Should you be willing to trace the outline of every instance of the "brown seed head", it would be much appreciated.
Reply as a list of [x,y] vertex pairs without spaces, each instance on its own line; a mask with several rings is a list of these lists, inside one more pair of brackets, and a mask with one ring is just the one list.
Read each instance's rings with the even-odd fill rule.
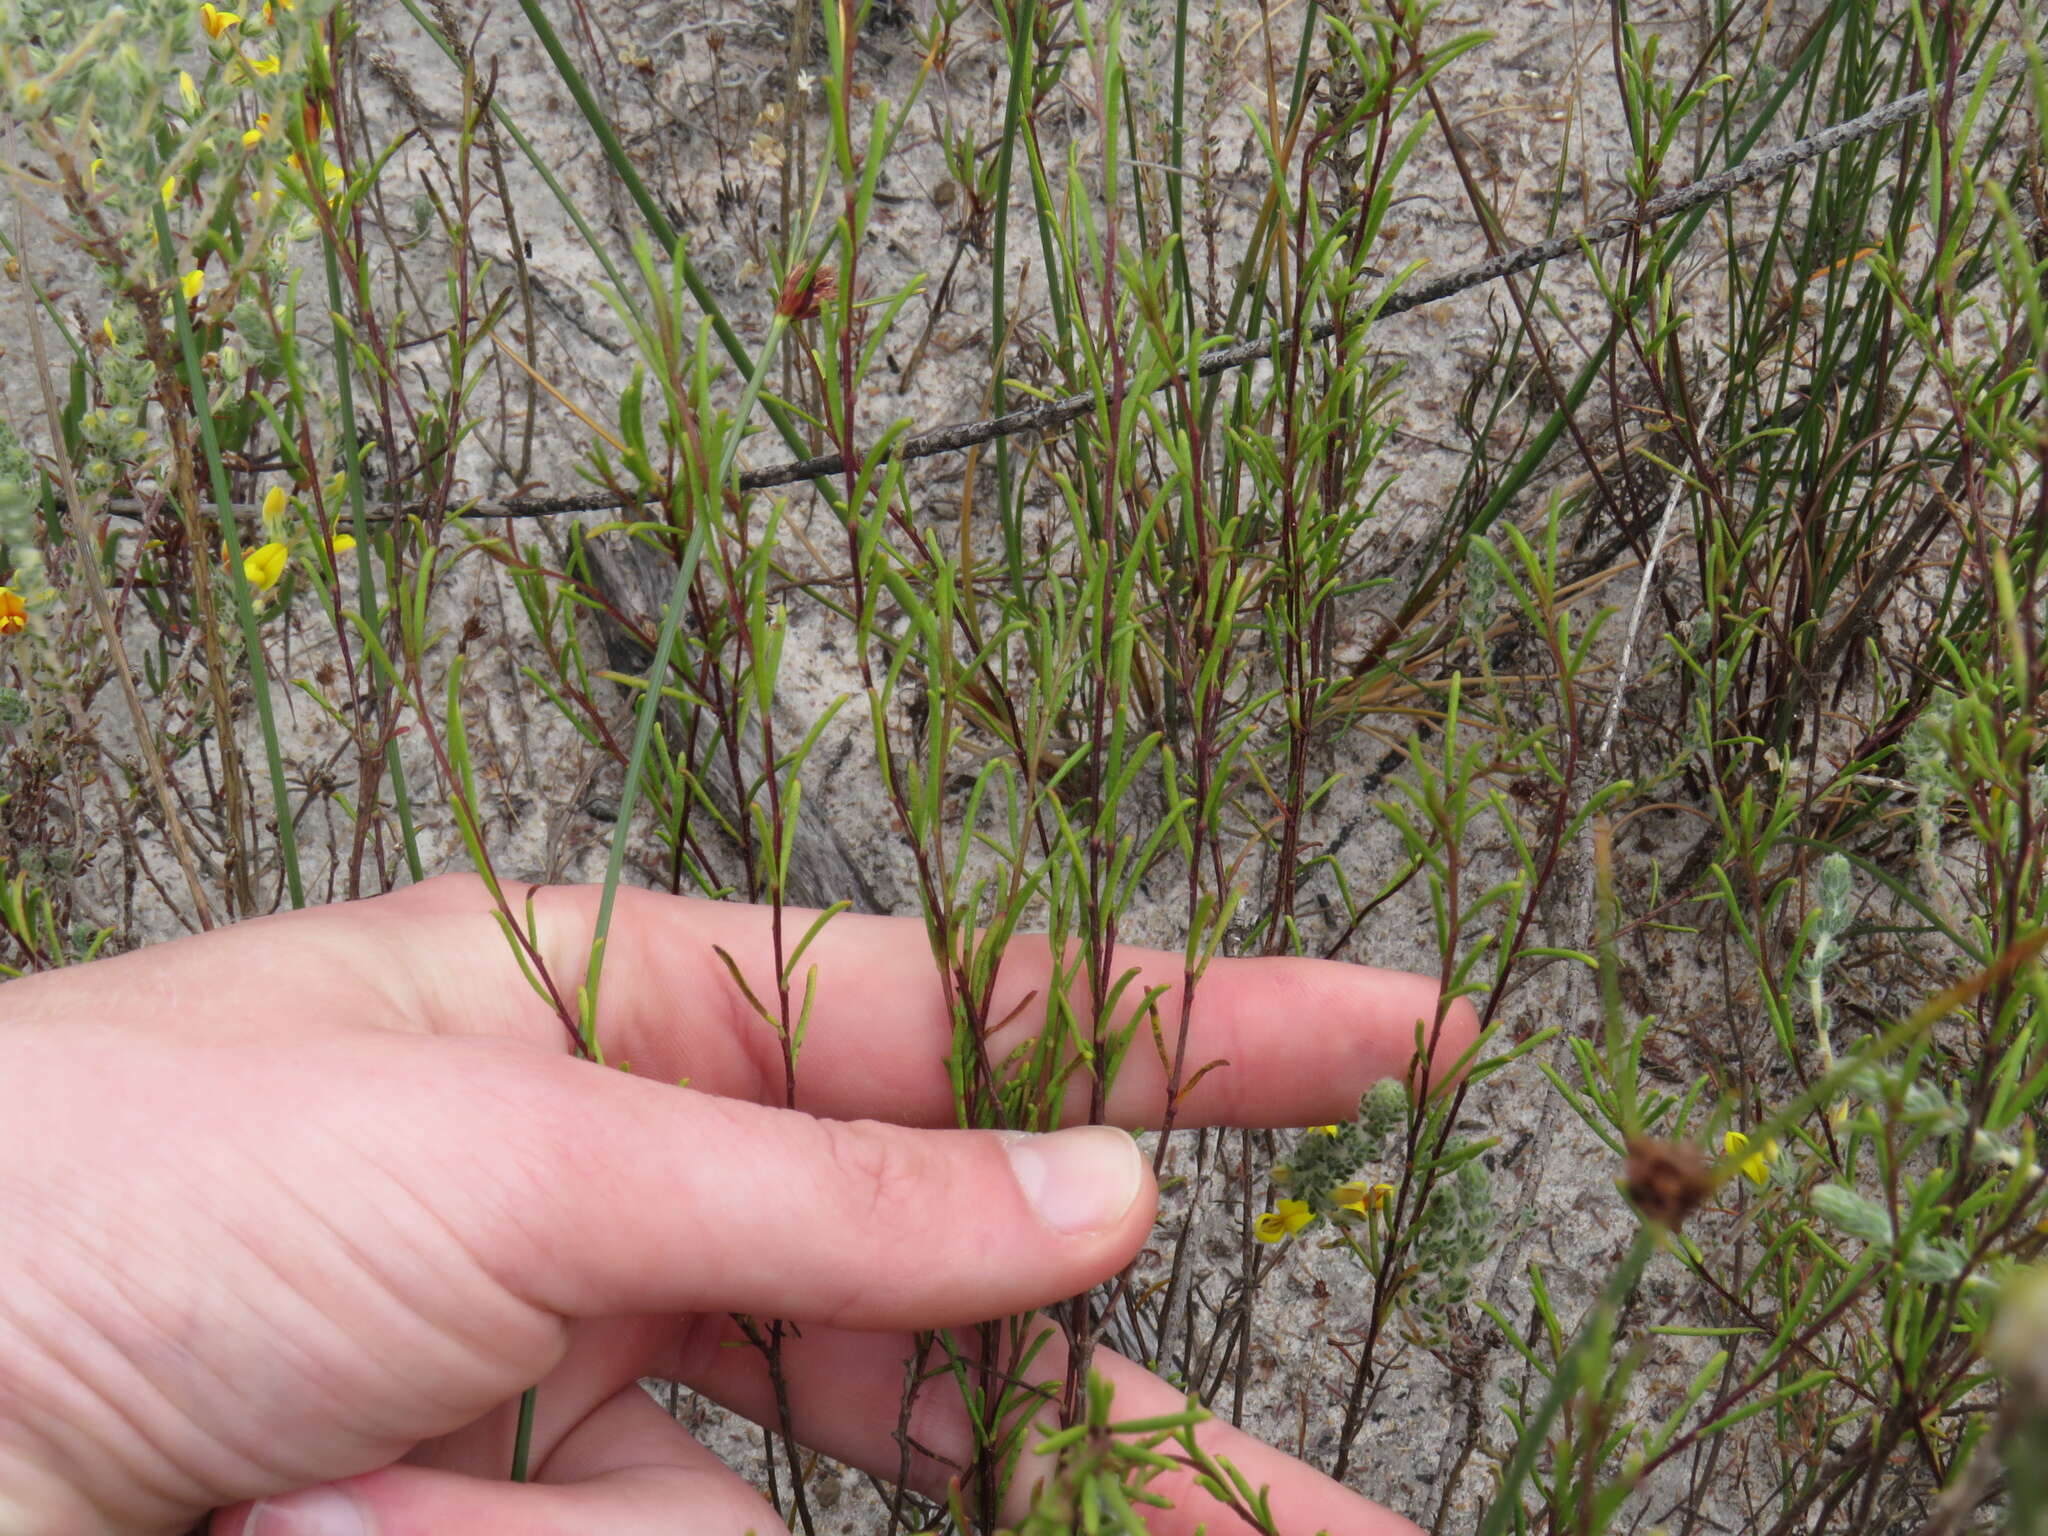
[[1624,1192],[1645,1218],[1676,1230],[1711,1193],[1713,1185],[1707,1157],[1697,1145],[1637,1136],[1628,1142]]
[[793,269],[785,280],[777,305],[777,313],[789,320],[816,319],[825,305],[831,302],[837,294],[837,270],[819,263]]

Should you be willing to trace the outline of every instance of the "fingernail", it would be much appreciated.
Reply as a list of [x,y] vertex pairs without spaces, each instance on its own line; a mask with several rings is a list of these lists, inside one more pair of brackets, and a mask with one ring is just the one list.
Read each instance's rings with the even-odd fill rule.
[[360,1502],[340,1489],[325,1486],[306,1489],[286,1496],[262,1500],[253,1507],[243,1528],[243,1536],[374,1536],[371,1525]]
[[1108,1126],[1085,1126],[1042,1135],[1005,1133],[1005,1147],[1021,1190],[1040,1218],[1061,1233],[1080,1234],[1113,1225],[1125,1215],[1142,1186],[1143,1161],[1135,1142],[1124,1131]]

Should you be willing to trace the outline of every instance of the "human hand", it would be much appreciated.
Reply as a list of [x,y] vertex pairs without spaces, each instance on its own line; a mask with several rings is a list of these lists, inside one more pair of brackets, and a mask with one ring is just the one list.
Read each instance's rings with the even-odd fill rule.
[[[920,924],[841,914],[811,947],[819,999],[798,1069],[799,1111],[782,1110],[780,1045],[738,994],[714,945],[772,995],[767,911],[621,890],[608,946],[598,1030],[611,1071],[570,1056],[562,1023],[524,981],[480,881],[446,877],[384,898],[260,920],[0,988],[7,1071],[0,1087],[0,1246],[12,1270],[0,1293],[0,1530],[31,1534],[181,1532],[211,1511],[215,1536],[779,1531],[772,1510],[637,1387],[640,1376],[667,1376],[764,1423],[777,1415],[760,1352],[739,1346],[731,1312],[795,1320],[782,1362],[798,1439],[884,1477],[898,1472],[897,1407],[915,1331],[1005,1316],[1084,1289],[1123,1267],[1149,1235],[1157,1191],[1129,1138],[1101,1127],[1017,1140],[951,1129],[947,1016]],[[1217,960],[1196,993],[1188,1062],[1229,1061],[1186,1093],[1178,1124],[1297,1125],[1346,1118],[1371,1082],[1407,1071],[1417,1020],[1433,1016],[1435,986],[1420,978],[1310,960]],[[1201,1437],[1271,1495],[1282,1530],[1397,1533],[1409,1524],[1223,1424]],[[564,996],[578,985],[598,903],[587,887],[537,890],[540,952]],[[912,1480],[936,1493],[972,1454],[958,1395],[930,1389],[916,1400]],[[1159,1124],[1166,1073],[1142,1047],[1130,1051],[1107,1104],[1117,1124]],[[1180,1392],[1101,1349],[1091,1363],[1115,1383],[1117,1418],[1178,1410]],[[994,1017],[1008,1018],[1050,975],[1045,945],[1018,940],[1004,960]],[[1239,1528],[1185,1478],[1156,1485],[1176,1502],[1160,1532]],[[1119,949],[1145,986],[1168,985],[1162,1016],[1177,1019],[1180,956]],[[529,1484],[507,1482],[520,1392],[539,1382]],[[1473,1038],[1469,1008],[1448,1016],[1435,1060],[1453,1063]],[[1065,1363],[1055,1346],[1033,1359],[1034,1375],[1058,1381]]]

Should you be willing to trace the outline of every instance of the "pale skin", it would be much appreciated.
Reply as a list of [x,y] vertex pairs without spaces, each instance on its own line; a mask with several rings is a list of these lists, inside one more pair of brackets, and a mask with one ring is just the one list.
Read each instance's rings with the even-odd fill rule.
[[[759,996],[774,994],[767,911],[622,891],[600,994],[606,1068],[574,1059],[561,1021],[522,978],[480,882],[450,877],[379,899],[256,921],[0,988],[0,1255],[0,1529],[53,1536],[210,1531],[213,1536],[766,1535],[783,1529],[759,1494],[689,1437],[635,1383],[643,1375],[672,1378],[757,1420],[775,1420],[774,1398],[758,1351],[736,1346],[732,1312],[797,1321],[782,1354],[798,1439],[886,1478],[901,1467],[894,1427],[913,1332],[1021,1313],[1112,1276],[1151,1235],[1157,1189],[1129,1138],[1100,1127],[1023,1141],[951,1129],[950,1024],[921,925],[841,914],[812,948],[819,998],[788,1110],[776,1038],[740,999],[713,947],[731,952]],[[1184,1096],[1179,1125],[1290,1126],[1346,1119],[1372,1082],[1408,1071],[1419,1021],[1436,1020],[1435,984],[1399,973],[1306,960],[1217,960],[1197,991],[1187,1061],[1226,1060]],[[1270,1492],[1281,1530],[1396,1536],[1415,1527],[1226,1425],[1208,1424],[1203,1441]],[[913,1482],[938,1494],[971,1451],[957,1396],[940,1384],[917,1399]],[[538,891],[540,946],[554,983],[574,995],[598,903],[593,889]],[[1158,1126],[1167,1078],[1154,1050],[1133,1049],[1107,1100],[1114,1125]],[[1141,1367],[1098,1349],[1119,1418],[1174,1411],[1184,1399]],[[1159,1536],[1245,1529],[1193,1486],[1168,1479]],[[994,1016],[1005,1019],[1046,981],[1045,946],[1021,939],[1004,963]],[[1178,1022],[1181,956],[1120,949],[1116,964],[1168,989],[1162,1017]],[[519,1394],[539,1383],[530,1483],[507,1481]],[[1471,1010],[1447,1011],[1435,1046],[1439,1077],[1472,1041]],[[1057,1380],[1065,1361],[1048,1348],[1033,1374]],[[1005,1518],[1023,1514],[1027,1467]],[[784,914],[792,939],[811,914]]]

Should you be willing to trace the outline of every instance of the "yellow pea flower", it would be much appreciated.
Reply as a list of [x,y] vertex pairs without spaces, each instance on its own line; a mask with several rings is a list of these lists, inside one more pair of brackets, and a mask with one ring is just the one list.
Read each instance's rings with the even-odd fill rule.
[[332,553],[337,557],[347,554],[356,548],[356,541],[350,534],[340,534],[333,539],[330,546]]
[[205,282],[205,275],[202,269],[194,269],[184,274],[180,281],[180,288],[185,298],[189,301],[197,299],[203,290]]
[[175,176],[166,177],[160,188],[160,194],[163,204],[166,209],[170,208],[177,194],[178,184]]
[[1728,1156],[1741,1156],[1740,1171],[1752,1184],[1761,1187],[1769,1181],[1769,1164],[1780,1155],[1781,1148],[1775,1140],[1768,1138],[1760,1150],[1750,1152],[1750,1139],[1741,1131],[1728,1131],[1723,1138],[1723,1150]]
[[[321,177],[329,201],[339,194],[345,182],[345,176],[339,165],[323,156],[316,156],[320,167]],[[307,173],[305,164],[295,152],[287,156],[287,163],[289,167],[303,176],[310,182],[311,178]]]
[[1334,1124],[1313,1127],[1313,1129],[1320,1133],[1333,1138],[1339,1135],[1340,1127]]
[[96,190],[98,174],[105,164],[103,157],[94,157],[88,164],[85,179],[88,190]]
[[1394,1185],[1384,1182],[1374,1183],[1369,1186],[1362,1182],[1352,1182],[1338,1187],[1331,1196],[1339,1208],[1352,1210],[1361,1215],[1369,1215],[1390,1205],[1397,1192]]
[[273,485],[266,492],[261,505],[261,517],[266,532],[275,532],[280,528],[288,503],[287,494],[281,486]]
[[241,141],[245,148],[254,148],[261,144],[268,132],[271,121],[269,113],[259,112],[252,127],[242,134]]
[[1254,1232],[1260,1242],[1275,1243],[1309,1225],[1315,1218],[1306,1202],[1294,1199],[1282,1199],[1275,1211],[1263,1214],[1256,1220]]
[[[331,201],[338,195],[344,185],[345,177],[339,165],[323,156],[315,154],[327,198]],[[305,163],[295,152],[287,156],[287,165],[310,183],[312,178],[308,172]]]
[[199,9],[202,23],[210,38],[219,39],[227,29],[240,23],[242,19],[239,14],[218,8],[210,3],[203,3]]
[[28,622],[28,612],[25,600],[11,588],[0,585],[0,636],[16,634],[26,630]]
[[181,69],[179,73],[179,90],[181,99],[189,111],[197,112],[201,107],[201,99],[197,86],[189,72]]
[[275,587],[282,575],[288,559],[287,547],[282,542],[270,542],[244,556],[243,565],[244,575],[251,585],[262,591],[268,591]]
[[106,340],[111,345],[117,344],[117,335],[110,316],[106,316],[103,320],[102,330]]
[[274,76],[279,73],[281,66],[278,58],[267,54],[248,55],[245,62],[255,74],[261,76]]

